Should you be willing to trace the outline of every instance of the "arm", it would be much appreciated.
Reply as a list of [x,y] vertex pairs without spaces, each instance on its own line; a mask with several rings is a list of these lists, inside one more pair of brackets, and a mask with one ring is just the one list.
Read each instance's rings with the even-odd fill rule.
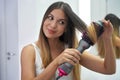
[[84,52],[81,56],[80,64],[81,64],[87,68],[100,73],[107,74],[111,74],[115,73],[116,66],[115,57],[115,53],[113,48],[112,37],[111,37],[113,30],[111,23],[108,21],[109,22],[105,21],[104,20],[105,26],[104,30],[105,30],[102,36],[101,36],[103,39],[105,51],[105,56],[104,60],[93,55],[89,54],[86,52]]
[[23,48],[21,55],[21,72],[22,70],[21,75],[21,80],[47,80],[52,79],[50,78],[54,76],[52,75],[54,75],[56,70],[58,66],[55,60],[50,64],[48,66],[40,75],[36,76],[35,75],[35,52],[33,46],[29,45],[29,46]]

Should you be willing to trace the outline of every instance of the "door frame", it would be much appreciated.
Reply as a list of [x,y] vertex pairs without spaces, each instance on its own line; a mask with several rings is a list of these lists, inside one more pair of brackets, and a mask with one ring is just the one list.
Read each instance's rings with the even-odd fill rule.
[[[18,65],[12,64],[11,62],[16,62],[12,60],[8,62],[8,57],[7,53],[8,53],[10,49],[10,53],[11,51],[15,51],[16,53],[14,59],[17,58],[17,59],[19,58],[19,54],[18,43],[19,45],[18,38],[18,0],[0,0],[0,12],[1,10],[0,17],[0,80],[10,80],[8,79],[10,76],[10,79],[16,80],[17,77],[17,80],[19,80],[19,67],[19,61],[20,60],[15,60],[18,61],[16,64]],[[13,49],[16,49],[14,50],[8,47],[9,43],[11,43],[9,40],[9,39],[12,40],[11,35],[10,37],[11,33],[9,36],[9,32],[10,34],[11,32],[16,33],[17,36],[15,36],[16,39],[14,40],[16,43],[15,42],[16,45],[13,44],[13,41],[12,42],[13,45],[17,47]],[[15,73],[16,74],[14,77],[14,73],[11,72],[10,70],[12,70],[12,72],[14,68],[15,69],[15,70],[18,69],[16,72],[17,72],[17,74]],[[10,63],[10,66],[13,65],[13,69],[11,69],[11,67],[9,70],[9,65]],[[11,26],[13,29],[16,25],[16,27],[12,32],[11,30]],[[13,59],[12,55],[11,57],[10,55],[11,59]],[[14,65],[17,67],[15,68],[14,67]],[[9,71],[9,72],[8,74],[8,69]],[[13,75],[11,76],[12,73]],[[10,23],[10,27],[9,25]],[[10,31],[9,30],[10,28]]]
[[6,64],[6,38],[5,27],[6,29],[5,24],[5,0],[0,0],[0,8],[1,6],[0,11],[1,11],[0,16],[0,20],[1,18],[0,23],[0,56],[1,54],[0,59],[0,80],[6,80],[6,66],[5,68]]

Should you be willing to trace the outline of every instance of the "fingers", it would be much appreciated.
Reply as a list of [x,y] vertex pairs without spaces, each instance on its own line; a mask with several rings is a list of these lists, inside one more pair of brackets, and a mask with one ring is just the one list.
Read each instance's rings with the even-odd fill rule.
[[113,27],[113,26],[110,21],[110,20],[105,21],[107,20],[103,20],[104,26],[107,27]]
[[67,54],[69,58],[72,57],[77,59],[80,60],[80,55],[81,55],[79,51],[75,49],[67,49],[63,52],[67,53],[66,56]]
[[102,35],[103,39],[107,38],[111,38],[113,31],[113,27],[110,21],[108,20],[109,21],[103,20],[104,26],[104,31]]
[[80,54],[81,55],[79,51],[75,49],[66,49],[65,51],[64,49],[63,56],[64,54],[63,58],[64,62],[67,62],[73,65],[76,65],[74,64],[79,63],[80,58]]
[[70,59],[66,58],[65,57],[65,62],[69,63],[73,65],[77,64],[76,63],[76,62]]

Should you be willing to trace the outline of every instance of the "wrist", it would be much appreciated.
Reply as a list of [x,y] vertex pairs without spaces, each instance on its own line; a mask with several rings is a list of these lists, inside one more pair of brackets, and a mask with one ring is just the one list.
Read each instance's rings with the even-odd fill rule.
[[111,41],[112,39],[112,37],[107,37],[102,40],[106,42],[108,41]]
[[56,65],[58,68],[59,64],[59,61],[58,63],[57,59],[54,59],[53,63],[55,67]]
[[113,44],[112,43],[112,37],[108,37],[110,38],[104,38],[103,42],[105,45],[105,46]]

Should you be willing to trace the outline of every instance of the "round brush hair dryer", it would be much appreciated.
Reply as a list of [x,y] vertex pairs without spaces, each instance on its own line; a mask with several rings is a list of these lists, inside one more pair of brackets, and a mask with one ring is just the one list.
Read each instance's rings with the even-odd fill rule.
[[[85,49],[88,49],[91,45],[95,45],[94,44],[89,37],[86,31],[85,34],[84,32],[81,40],[80,39],[79,46],[77,48],[78,52],[79,50],[81,54]],[[66,62],[66,63],[61,64],[58,68],[59,73],[56,79],[57,80],[61,77],[63,76],[67,76],[72,70],[74,66],[71,64]],[[102,21],[97,21],[99,22],[93,22],[96,33],[97,37],[98,37],[104,32],[103,23]]]

